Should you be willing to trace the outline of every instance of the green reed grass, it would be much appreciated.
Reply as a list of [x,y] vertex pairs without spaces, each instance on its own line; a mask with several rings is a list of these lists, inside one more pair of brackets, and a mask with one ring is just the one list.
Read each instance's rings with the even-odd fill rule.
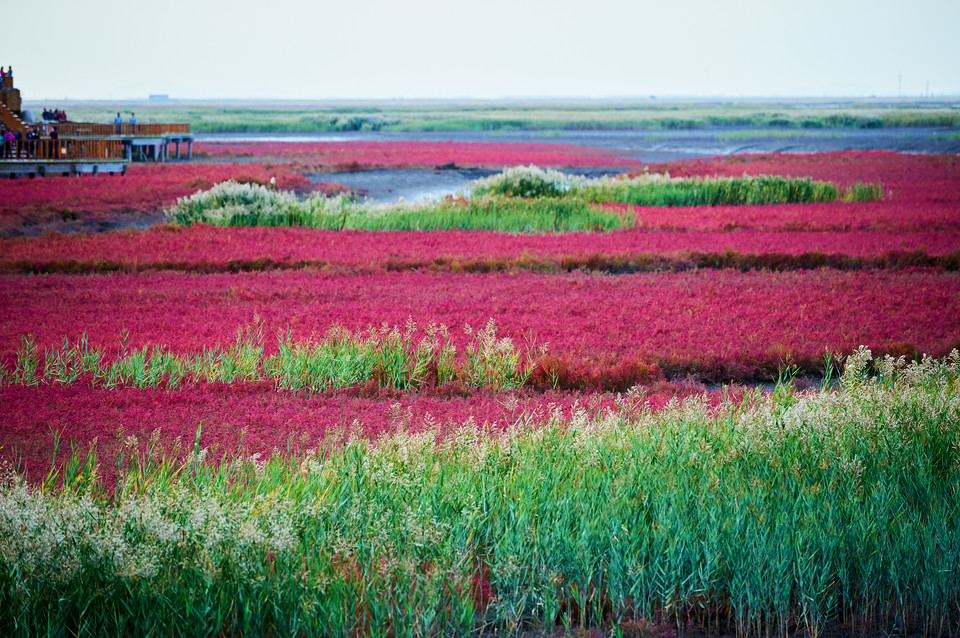
[[777,176],[748,177],[740,178],[720,178],[672,180],[668,182],[651,184],[626,180],[592,188],[582,194],[587,199],[598,203],[607,202],[625,203],[643,206],[731,206],[794,203],[830,202],[840,200],[840,191],[832,184],[814,181],[808,178],[788,178]]
[[467,387],[486,389],[521,388],[547,350],[532,343],[519,348],[511,338],[499,336],[493,319],[476,332],[468,325],[463,328],[471,335],[463,356],[458,357],[446,325],[429,325],[419,334],[415,323],[409,321],[403,330],[384,326],[354,333],[336,325],[318,342],[295,342],[289,333],[277,335],[277,354],[265,355],[264,337],[258,324],[239,329],[235,343],[227,347],[215,346],[194,355],[174,354],[161,345],[129,350],[124,345],[116,357],[110,357],[104,350],[91,348],[85,335],[73,343],[66,339],[60,347],[45,349],[41,355],[30,336],[23,337],[12,372],[3,367],[0,383],[23,385],[72,384],[84,379],[96,387],[156,387],[175,388],[184,383],[229,383],[249,381],[271,381],[279,390],[314,393],[375,382],[378,386],[406,390],[458,382]]
[[0,487],[0,632],[7,636],[68,635],[336,635],[391,636],[517,634],[526,630],[638,627],[651,618],[725,635],[818,634],[842,622],[855,634],[864,631],[947,635],[960,616],[960,355],[906,365],[902,359],[871,362],[868,350],[850,356],[835,391],[798,394],[788,388],[712,407],[694,398],[655,414],[645,406],[641,392],[620,395],[615,410],[521,419],[504,433],[486,432],[472,424],[444,436],[405,422],[374,443],[332,432],[321,448],[301,456],[238,453],[213,462],[198,441],[186,450],[128,438],[123,445],[117,486],[107,490],[98,477],[96,453],[72,454],[37,488],[9,470]]
[[336,230],[352,229],[381,231],[466,229],[508,232],[550,232],[607,231],[622,228],[627,223],[621,216],[594,208],[586,202],[546,198],[526,200],[481,197],[422,204],[401,203],[392,205],[360,202],[344,196],[329,198],[318,194],[301,200],[291,193],[273,190],[262,186],[225,182],[180,200],[166,214],[172,222],[182,225],[205,223],[220,226],[300,226]]
[[446,202],[409,208],[399,207],[382,215],[370,215],[358,214],[347,222],[347,227],[368,230],[484,230],[519,233],[611,231],[626,227],[630,222],[621,216],[592,207],[587,202],[547,197],[527,200],[473,197],[468,200]]
[[599,204],[611,202],[648,206],[683,206],[756,205],[845,201],[872,201],[884,198],[883,184],[856,184],[845,188],[807,178],[798,178],[778,176],[746,176],[735,178],[691,178],[671,179],[668,175],[650,174],[630,179],[610,178],[593,180],[567,175],[558,171],[529,166],[509,168],[499,174],[474,182],[473,193],[525,198],[542,196],[563,197]]
[[645,175],[630,179],[587,179],[530,166],[507,169],[500,174],[472,183],[472,195],[423,204],[383,204],[360,202],[350,197],[313,195],[303,200],[290,193],[255,184],[220,183],[209,189],[181,199],[165,213],[173,223],[184,225],[203,223],[219,226],[301,226],[334,230],[352,229],[381,231],[466,229],[522,233],[612,231],[630,226],[636,222],[593,205],[611,202],[649,206],[756,205],[788,203],[871,201],[884,198],[883,184],[857,184],[843,188],[805,178],[766,176],[732,178],[670,179],[668,175]]

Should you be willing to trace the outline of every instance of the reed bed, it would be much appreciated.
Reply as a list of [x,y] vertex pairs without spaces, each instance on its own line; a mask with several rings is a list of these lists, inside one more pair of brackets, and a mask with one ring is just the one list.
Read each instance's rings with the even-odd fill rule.
[[612,632],[693,627],[711,634],[766,635],[804,631],[815,637],[841,622],[852,631],[947,634],[960,617],[960,355],[911,363],[889,358],[877,361],[863,348],[849,357],[836,390],[798,394],[789,385],[710,408],[695,398],[656,413],[644,407],[642,393],[621,394],[614,409],[535,421],[521,417],[508,432],[488,436],[469,425],[442,438],[429,429],[415,435],[401,430],[372,443],[343,435],[302,456],[237,454],[213,461],[198,440],[184,449],[130,439],[117,463],[120,481],[109,491],[100,482],[95,447],[53,467],[40,485],[29,485],[9,466],[0,488],[0,630],[5,635],[330,635],[401,636],[597,629]]
[[[55,441],[69,441],[70,445],[61,445],[58,461],[68,458],[72,449],[84,450],[96,439],[102,479],[108,488],[116,482],[116,459],[129,435],[145,442],[159,429],[162,441],[194,440],[198,423],[203,423],[201,446],[209,446],[211,459],[236,451],[241,442],[249,455],[258,452],[269,455],[275,448],[299,455],[317,446],[331,434],[349,430],[351,435],[371,440],[403,427],[411,432],[438,427],[442,436],[472,421],[478,429],[503,430],[525,415],[536,420],[559,409],[566,417],[586,405],[591,411],[614,407],[617,394],[598,391],[574,391],[542,389],[483,391],[454,384],[410,392],[368,384],[317,394],[277,390],[271,383],[184,383],[176,388],[133,388],[111,389],[81,382],[70,384],[0,385],[0,461],[15,462],[25,478],[32,483],[44,478],[50,468]],[[685,379],[676,381],[652,380],[644,385],[644,403],[656,412],[663,409],[671,400],[704,395],[711,404],[749,390],[735,385],[719,390]]]
[[[39,348],[59,348],[65,338],[87,333],[91,346],[118,354],[118,336],[126,328],[129,349],[161,345],[178,354],[193,356],[217,345],[225,349],[235,343],[238,326],[247,326],[259,315],[268,336],[291,329],[295,342],[308,343],[338,324],[355,333],[383,323],[403,327],[410,317],[420,326],[445,323],[460,355],[473,338],[459,329],[466,324],[480,328],[493,316],[499,332],[521,347],[531,335],[550,348],[543,367],[560,375],[560,387],[617,389],[641,382],[643,368],[657,366],[667,378],[691,374],[710,381],[776,378],[779,363],[787,359],[811,374],[819,369],[824,351],[849,353],[861,343],[897,356],[924,353],[942,357],[960,344],[956,307],[960,286],[958,273],[930,271],[853,271],[741,272],[714,270],[612,276],[582,273],[491,272],[483,275],[408,271],[366,274],[302,271],[202,275],[165,272],[78,276],[61,275],[0,277],[0,347],[0,355],[10,370],[23,336],[32,333]],[[271,337],[264,344],[268,354],[276,354],[277,341]]]
[[123,331],[119,355],[111,357],[104,349],[91,348],[85,334],[72,343],[66,338],[59,348],[45,348],[42,355],[30,335],[24,337],[16,354],[16,363],[11,371],[0,366],[0,383],[23,385],[90,383],[93,388],[175,388],[183,384],[210,383],[271,382],[277,389],[312,394],[371,383],[384,388],[411,390],[457,383],[463,388],[495,390],[521,388],[547,350],[532,343],[519,349],[509,337],[498,337],[496,323],[491,318],[481,330],[463,327],[470,339],[459,357],[445,325],[428,325],[417,340],[417,325],[410,319],[402,330],[384,325],[355,333],[336,325],[327,330],[323,340],[295,342],[289,331],[278,335],[276,354],[265,356],[263,328],[257,324],[239,329],[233,346],[207,348],[195,356],[176,355],[161,345],[128,350],[125,343],[130,333]]
[[884,198],[883,184],[857,184],[842,188],[809,179],[774,176],[704,179],[670,179],[669,175],[652,174],[629,179],[588,179],[575,177],[533,166],[517,167],[472,183],[470,195],[424,204],[381,204],[362,202],[347,196],[313,195],[305,199],[257,184],[240,184],[229,181],[178,200],[176,205],[166,211],[168,219],[179,225],[203,223],[219,226],[302,226],[332,230],[376,230],[383,231],[464,229],[527,233],[593,231],[608,231],[636,226],[638,220],[592,204],[617,203],[657,207],[770,205],[788,203],[865,202]]
[[238,184],[228,181],[180,200],[167,212],[167,216],[174,224],[187,225],[202,223],[225,227],[265,226],[270,227],[295,226],[339,231],[348,230],[404,231],[415,230],[447,230],[454,229],[536,233],[545,232],[608,231],[629,226],[628,219],[614,212],[597,209],[582,201],[569,201],[557,199],[511,200],[478,197],[427,204],[402,203],[393,205],[362,202],[347,196],[339,195],[332,198],[317,194],[301,200],[291,193],[278,191],[255,184]]
[[473,194],[501,195],[507,197],[571,197],[594,203],[619,203],[653,207],[762,205],[792,203],[863,202],[882,200],[886,194],[882,183],[857,183],[844,188],[811,179],[769,175],[691,179],[686,178],[671,179],[669,174],[641,174],[627,179],[617,178],[588,179],[572,177],[560,172],[531,165],[506,169],[501,173],[475,182],[472,187]]

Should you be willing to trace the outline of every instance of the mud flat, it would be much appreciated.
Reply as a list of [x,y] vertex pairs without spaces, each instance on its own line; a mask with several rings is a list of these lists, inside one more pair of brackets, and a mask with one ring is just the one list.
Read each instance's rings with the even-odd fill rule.
[[[305,176],[313,182],[332,182],[345,186],[358,195],[374,200],[387,203],[398,202],[401,198],[410,202],[435,200],[464,191],[472,181],[498,173],[499,169],[452,168],[448,169],[387,169],[351,172],[325,173],[306,173]],[[622,168],[578,168],[576,169],[560,169],[563,173],[593,177],[611,176],[624,172]]]
[[[885,150],[912,153],[960,153],[960,134],[952,129],[923,128],[877,129],[818,129],[727,127],[663,131],[637,130],[474,132],[417,132],[407,133],[377,132],[324,134],[213,135],[200,137],[208,141],[271,141],[300,142],[395,141],[532,143],[545,142],[615,150],[619,155],[650,163],[713,156],[759,153],[814,153],[853,150]],[[310,180],[340,183],[362,195],[379,201],[392,202],[401,198],[411,201],[445,196],[464,189],[470,181],[498,172],[493,170],[460,168],[455,170],[402,170],[390,169],[347,173],[305,174]],[[572,169],[566,172],[594,177],[620,173],[622,169]]]
[[809,153],[851,150],[884,150],[914,153],[960,153],[960,131],[952,128],[915,127],[871,129],[821,129],[730,127],[671,130],[541,130],[494,132],[471,131],[411,132],[391,132],[256,134],[197,134],[197,141],[248,142],[262,141],[310,142],[387,141],[538,143],[570,144],[619,151],[621,155],[645,162],[660,162],[699,157],[748,153]]

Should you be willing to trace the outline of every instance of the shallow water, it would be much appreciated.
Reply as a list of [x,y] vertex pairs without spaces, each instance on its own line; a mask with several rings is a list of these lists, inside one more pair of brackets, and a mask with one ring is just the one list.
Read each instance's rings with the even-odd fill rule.
[[495,132],[486,131],[395,132],[256,134],[197,134],[197,141],[241,142],[262,141],[303,142],[383,141],[538,143],[568,144],[619,151],[619,155],[647,162],[659,162],[698,157],[747,153],[763,153],[778,152],[803,153],[855,150],[885,150],[920,153],[960,153],[960,139],[950,139],[957,129],[924,127],[869,129],[820,129],[736,127],[713,127],[685,130],[600,130],[568,131],[540,130]]
[[[567,144],[616,151],[617,155],[648,163],[665,162],[692,158],[750,153],[805,153],[856,150],[887,150],[912,153],[960,153],[960,139],[950,139],[957,130],[945,128],[821,129],[740,127],[711,127],[682,130],[544,130],[500,131],[380,132],[261,134],[197,134],[197,140],[219,142],[303,142],[386,141],[535,143]],[[477,169],[429,170],[389,169],[351,173],[307,174],[308,179],[340,183],[374,200],[387,202],[435,199],[458,192],[472,180],[497,172]],[[616,174],[624,169],[577,169],[569,172],[594,176]]]
[[[312,181],[334,182],[344,185],[361,195],[380,202],[393,203],[403,199],[410,202],[434,200],[466,191],[472,181],[495,174],[501,171],[490,169],[390,169],[335,173],[309,173],[305,175]],[[605,169],[583,168],[585,169],[558,169],[562,172],[572,175],[585,175],[589,177],[597,177],[613,175],[623,172],[623,168]]]

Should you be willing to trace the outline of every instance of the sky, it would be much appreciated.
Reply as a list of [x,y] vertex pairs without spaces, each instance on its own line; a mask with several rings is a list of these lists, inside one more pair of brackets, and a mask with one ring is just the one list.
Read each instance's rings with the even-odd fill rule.
[[662,0],[658,2],[619,0],[486,0],[477,3],[454,0],[301,0],[237,1],[167,0],[163,2],[44,0],[41,15],[35,3],[3,0],[2,23],[19,27],[2,29],[0,64],[13,66],[15,80],[25,99],[128,99],[163,93],[178,99],[337,99],[674,96],[789,97],[960,95],[960,0],[792,0]]

